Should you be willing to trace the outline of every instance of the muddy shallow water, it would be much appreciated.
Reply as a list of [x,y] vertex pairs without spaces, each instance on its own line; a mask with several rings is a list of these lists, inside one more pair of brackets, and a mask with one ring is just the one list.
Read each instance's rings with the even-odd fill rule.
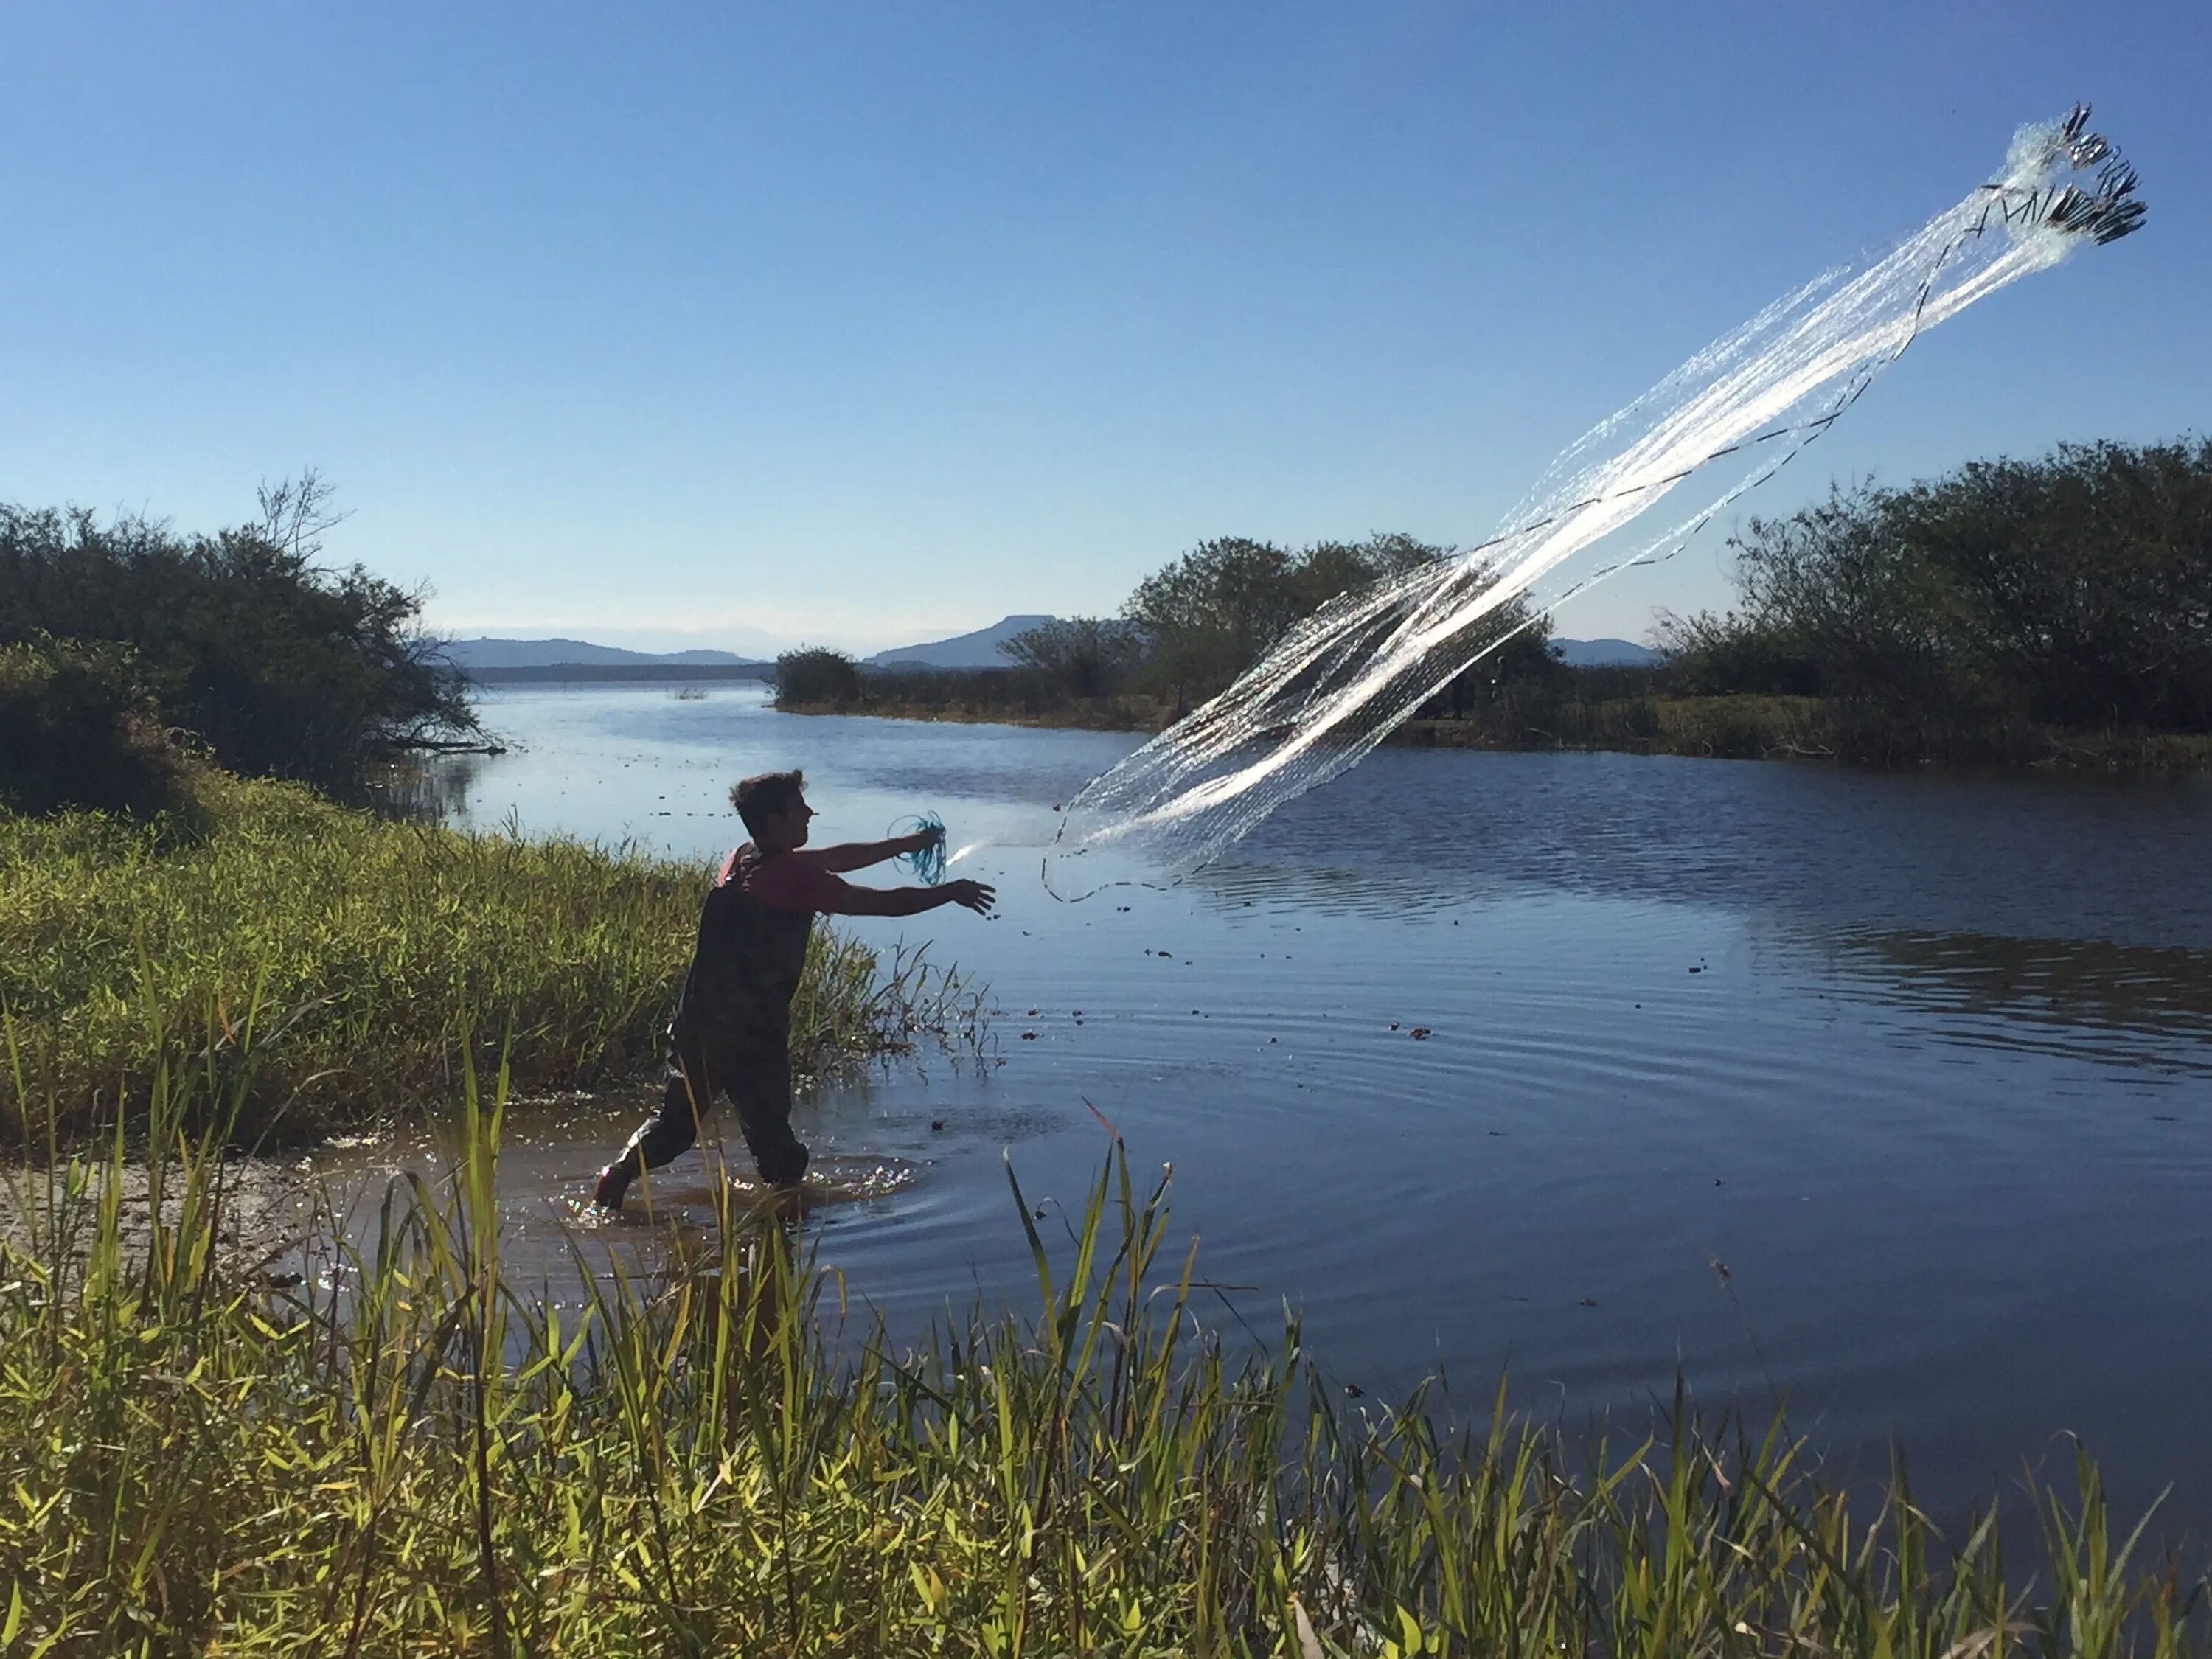
[[[1113,735],[775,715],[749,686],[679,700],[659,686],[496,692],[486,709],[517,750],[452,768],[440,785],[466,822],[647,842],[706,860],[740,835],[721,795],[740,773],[803,765],[827,840],[880,836],[901,814],[933,808],[960,842],[997,841],[962,867],[1000,884],[1002,913],[855,924],[871,940],[919,942],[989,981],[1000,1012],[987,1052],[880,1067],[811,1094],[799,1127],[848,1187],[805,1223],[856,1299],[910,1327],[949,1304],[1024,1303],[1029,1266],[1004,1160],[1045,1209],[1077,1203],[1116,1123],[1140,1166],[1174,1163],[1176,1222],[1244,1322],[1266,1339],[1287,1300],[1304,1314],[1307,1350],[1334,1375],[1386,1397],[1441,1365],[1478,1401],[1509,1370],[1516,1402],[1549,1415],[1640,1409],[1684,1370],[1698,1397],[1763,1411],[1784,1398],[1797,1426],[1845,1459],[1905,1440],[1923,1492],[1962,1495],[2089,1443],[2132,1504],[2172,1480],[2175,1524],[2212,1522],[2212,787],[2203,781],[1905,776],[1668,758],[1386,751],[1269,821],[1224,862],[1170,890],[1127,888],[1062,905],[1037,880],[1054,805],[1134,741]],[[508,1258],[572,1280],[571,1249],[652,1248],[645,1224],[578,1232],[576,1200],[647,1101],[631,1096],[515,1115],[505,1170]],[[679,1217],[704,1217],[709,1174],[697,1158],[671,1167],[658,1197]],[[359,1184],[425,1148],[374,1146],[325,1154],[331,1178]]]

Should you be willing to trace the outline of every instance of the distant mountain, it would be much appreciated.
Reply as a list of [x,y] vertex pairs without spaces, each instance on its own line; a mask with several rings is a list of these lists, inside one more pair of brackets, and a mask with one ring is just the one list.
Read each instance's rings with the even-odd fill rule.
[[1648,647],[1617,638],[1602,638],[1585,641],[1559,638],[1553,641],[1566,664],[1576,666],[1622,665],[1647,666],[1656,660],[1658,653]]
[[1012,615],[988,628],[944,640],[880,652],[865,660],[868,666],[931,666],[943,668],[972,668],[1006,666],[1007,659],[1000,650],[1000,644],[1016,635],[1054,620],[1046,615]]
[[691,649],[666,653],[643,653],[562,638],[522,640],[483,637],[451,642],[446,648],[447,658],[461,670],[528,668],[575,665],[610,666],[732,666],[750,665],[751,660],[732,653],[707,649]]

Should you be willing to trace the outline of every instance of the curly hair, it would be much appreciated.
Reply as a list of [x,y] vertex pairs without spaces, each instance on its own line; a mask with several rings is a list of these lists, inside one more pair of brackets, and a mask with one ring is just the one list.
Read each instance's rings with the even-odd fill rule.
[[750,834],[759,835],[766,820],[786,811],[801,799],[805,785],[803,771],[796,769],[750,775],[738,781],[730,792],[730,799]]

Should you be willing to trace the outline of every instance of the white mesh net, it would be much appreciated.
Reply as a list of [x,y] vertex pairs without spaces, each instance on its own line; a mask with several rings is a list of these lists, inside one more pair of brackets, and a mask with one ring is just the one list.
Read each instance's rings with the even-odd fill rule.
[[[1540,616],[1628,566],[1662,557],[1828,428],[1916,336],[2023,276],[2057,264],[2082,243],[2116,240],[2141,222],[2134,173],[2102,137],[2087,131],[2086,106],[2063,119],[2016,134],[2003,171],[1878,259],[1823,274],[1710,346],[1564,452],[1494,538],[1427,568],[1335,599],[1295,628],[1237,683],[1088,784],[1071,802],[1043,866],[1047,887],[1068,899],[1123,881],[1176,881],[1210,861],[1279,805],[1348,769],[1422,704],[1502,641],[1490,613],[1520,594]],[[1640,540],[1629,527],[1693,478],[1704,505]]]

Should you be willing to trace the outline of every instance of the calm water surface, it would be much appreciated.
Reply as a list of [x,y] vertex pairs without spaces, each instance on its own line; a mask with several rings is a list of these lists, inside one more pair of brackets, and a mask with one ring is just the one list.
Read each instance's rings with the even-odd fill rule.
[[[1000,1012],[984,1058],[895,1066],[805,1098],[799,1126],[834,1172],[883,1171],[888,1192],[818,1210],[810,1225],[856,1297],[909,1326],[947,1305],[1024,1301],[1029,1268],[1001,1153],[1037,1200],[1077,1204],[1105,1148],[1088,1103],[1118,1125],[1139,1165],[1173,1163],[1176,1229],[1199,1237],[1225,1328],[1273,1340],[1285,1302],[1303,1311],[1308,1351],[1334,1376],[1387,1399],[1440,1366],[1480,1405],[1505,1371],[1521,1407],[1577,1422],[1668,1394],[1679,1366],[1699,1398],[1765,1410],[1784,1397],[1797,1429],[1863,1468],[1902,1437],[1923,1490],[1947,1501],[2070,1459],[2068,1433],[2082,1437],[2133,1504],[2174,1481],[2169,1516],[2202,1532],[2212,1520],[2212,786],[2033,778],[1965,780],[1662,758],[1387,751],[1276,815],[1224,862],[1175,890],[1122,889],[1062,905],[1037,878],[1054,805],[1134,743],[1124,736],[777,715],[747,686],[684,701],[657,686],[495,692],[488,720],[520,746],[447,776],[465,819],[716,856],[743,835],[724,798],[736,775],[787,765],[807,770],[819,842],[881,836],[904,813],[937,810],[955,842],[998,841],[961,867],[1000,885],[1001,913],[850,923],[872,941],[919,943],[988,981]],[[638,1113],[643,1094],[520,1123],[507,1170],[510,1247],[560,1258],[574,1200]],[[668,1171],[667,1195],[703,1209],[707,1180],[696,1158]]]

